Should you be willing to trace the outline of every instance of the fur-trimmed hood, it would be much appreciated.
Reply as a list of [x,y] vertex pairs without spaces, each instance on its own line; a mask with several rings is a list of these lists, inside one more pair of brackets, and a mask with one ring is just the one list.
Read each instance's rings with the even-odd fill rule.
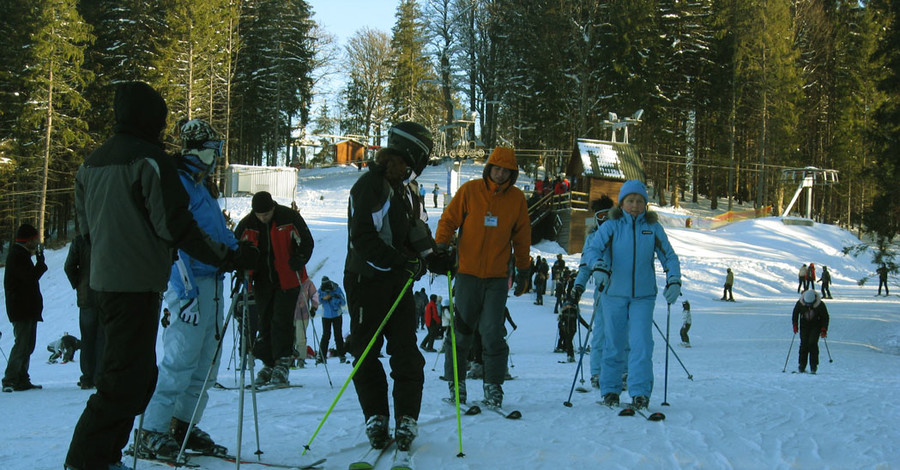
[[[624,217],[624,212],[620,206],[616,206],[609,210],[608,215],[609,219],[618,219]],[[658,220],[658,215],[656,212],[647,210],[645,213],[645,220],[650,224],[657,223],[659,219]]]

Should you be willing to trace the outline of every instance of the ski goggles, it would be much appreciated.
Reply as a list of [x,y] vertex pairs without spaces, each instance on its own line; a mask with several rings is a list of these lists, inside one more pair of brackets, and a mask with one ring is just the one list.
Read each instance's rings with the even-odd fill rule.
[[203,149],[209,149],[214,150],[217,157],[221,156],[224,146],[224,140],[212,140],[203,142]]

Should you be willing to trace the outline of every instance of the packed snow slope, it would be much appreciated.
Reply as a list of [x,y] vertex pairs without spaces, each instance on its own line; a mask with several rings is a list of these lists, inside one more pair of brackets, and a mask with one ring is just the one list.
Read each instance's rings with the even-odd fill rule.
[[[843,257],[841,248],[857,241],[852,234],[830,225],[786,225],[777,217],[740,222],[712,231],[685,229],[676,219],[701,213],[654,207],[667,216],[667,232],[682,263],[684,296],[693,306],[692,349],[677,347],[681,316],[680,301],[669,314],[660,294],[654,318],[662,331],[668,331],[677,356],[666,354],[663,335],[655,333],[653,409],[667,413],[663,423],[623,417],[596,403],[601,398],[596,391],[571,395],[572,408],[563,406],[573,385],[590,387],[587,373],[576,376],[576,364],[557,362],[565,357],[553,353],[557,332],[552,296],[536,307],[533,294],[509,298],[509,307],[519,328],[510,334],[510,371],[515,379],[504,384],[506,408],[520,410],[524,418],[514,422],[492,413],[462,417],[462,458],[455,409],[440,400],[449,394],[442,380],[443,357],[426,353],[426,380],[418,436],[413,446],[416,469],[679,469],[879,469],[900,468],[900,400],[900,302],[896,296],[875,296],[877,281],[859,287],[856,281],[875,273],[869,258]],[[32,380],[45,389],[0,395],[0,469],[56,469],[61,468],[73,428],[91,391],[77,389],[78,364],[47,364],[45,346],[67,331],[79,336],[75,295],[62,273],[66,249],[47,252],[48,271],[41,282],[46,305],[31,366]],[[332,360],[326,365],[291,371],[291,381],[304,387],[260,393],[256,398],[259,438],[257,442],[250,394],[245,397],[241,449],[243,457],[274,462],[299,463],[311,457],[327,457],[326,469],[343,469],[366,449],[363,419],[352,384],[348,386],[321,428],[320,424],[348,377],[352,367]],[[308,267],[317,285],[323,275],[341,280],[346,249],[346,205],[349,189],[359,174],[354,168],[303,169],[295,199],[315,238],[316,247]],[[832,318],[826,345],[821,339],[819,375],[796,374],[798,345],[791,330],[790,312],[797,298],[797,269],[809,261],[832,271],[834,300],[826,300]],[[239,392],[214,389],[200,426],[233,453],[237,451]],[[429,225],[436,227],[441,210],[432,208],[432,186],[447,187],[447,174],[441,166],[428,168],[420,179],[428,189]],[[225,336],[219,382],[230,385],[236,382],[232,328]],[[446,297],[447,277],[425,277],[414,286]],[[236,220],[249,212],[248,198],[233,198],[221,202]],[[727,267],[735,271],[734,303],[719,301]],[[557,243],[544,241],[532,247],[532,254],[554,259],[562,250]],[[235,465],[209,458],[193,459],[206,469],[228,469]],[[13,337],[10,324],[3,320],[0,346],[8,354]],[[464,180],[480,176],[482,167],[468,164],[463,167]],[[581,304],[583,316],[590,318],[591,285]],[[469,381],[470,398],[481,399],[479,381]],[[568,266],[577,266],[578,253],[564,256]],[[138,462],[138,468],[163,468],[158,464]],[[319,318],[308,335],[321,334]],[[309,454],[301,457],[302,447],[311,441]]]

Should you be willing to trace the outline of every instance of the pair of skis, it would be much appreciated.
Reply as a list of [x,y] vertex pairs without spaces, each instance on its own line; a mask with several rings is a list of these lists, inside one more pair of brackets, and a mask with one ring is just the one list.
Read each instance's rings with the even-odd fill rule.
[[411,452],[401,450],[394,445],[394,441],[392,438],[383,448],[379,449],[372,447],[368,448],[357,460],[350,464],[349,470],[370,470],[375,469],[379,461],[387,454],[392,454],[392,463],[391,470],[412,470],[411,461]]
[[[519,410],[507,411],[500,407],[484,403],[483,401],[473,401],[471,406],[465,407],[465,405],[461,404],[461,409],[464,415],[474,415],[481,414],[483,408],[494,412],[502,416],[507,419],[516,420],[522,418],[522,414]],[[454,407],[455,407],[455,401],[448,398],[442,398],[442,401]]]
[[597,403],[608,407],[613,410],[619,408],[620,410],[618,416],[628,417],[632,416],[639,415],[649,421],[662,421],[666,419],[665,413],[659,412],[651,412],[636,408],[629,404],[621,405],[611,405],[599,400]]

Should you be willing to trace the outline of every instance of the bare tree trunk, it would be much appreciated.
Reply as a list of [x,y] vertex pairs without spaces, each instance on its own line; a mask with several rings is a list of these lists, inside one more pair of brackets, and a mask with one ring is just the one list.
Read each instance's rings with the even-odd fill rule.
[[53,69],[51,63],[49,69],[47,118],[46,127],[43,168],[42,185],[39,210],[38,231],[40,243],[44,243],[45,223],[45,218],[49,172],[49,168],[51,141],[53,109]]

